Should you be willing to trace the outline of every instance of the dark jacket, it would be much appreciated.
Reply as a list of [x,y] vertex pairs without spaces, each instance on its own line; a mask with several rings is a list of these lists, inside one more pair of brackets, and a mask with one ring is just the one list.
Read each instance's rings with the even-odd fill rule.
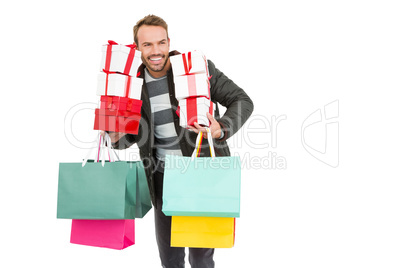
[[[221,117],[217,106],[214,117],[219,123],[224,133],[223,139],[214,139],[214,145],[216,156],[229,156],[230,152],[226,140],[238,131],[250,116],[253,110],[253,103],[247,94],[231,80],[218,70],[212,62],[208,60],[208,67],[211,78],[210,81],[211,86],[210,90],[211,96],[211,100],[215,103],[219,103],[227,108],[225,114]],[[154,136],[153,126],[151,120],[151,107],[146,85],[144,82],[141,98],[143,102],[141,110],[141,117],[138,135],[127,134],[112,146],[117,149],[126,149],[136,142],[140,150],[140,157],[144,164],[146,174],[152,202],[156,207],[153,177],[156,161],[155,157]],[[167,74],[169,90],[170,100],[173,107],[172,111],[177,134],[180,140],[181,151],[184,156],[191,156],[195,146],[196,133],[179,126],[179,118],[176,112],[178,102],[175,96],[175,90],[172,71],[170,69]],[[200,156],[209,156],[209,148],[207,142],[203,142],[201,150]],[[139,69],[140,77],[144,78],[144,70],[145,66],[142,64]],[[177,51],[172,51],[169,56],[179,54]]]

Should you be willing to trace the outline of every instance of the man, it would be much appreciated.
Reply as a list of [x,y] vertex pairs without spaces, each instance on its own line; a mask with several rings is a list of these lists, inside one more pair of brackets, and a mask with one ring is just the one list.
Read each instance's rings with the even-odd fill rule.
[[[138,135],[119,133],[110,133],[114,148],[125,149],[136,142],[140,150],[140,156],[144,164],[153,205],[154,204],[156,237],[162,265],[167,268],[176,267],[184,267],[184,261],[185,253],[184,248],[170,247],[171,217],[165,216],[161,210],[162,205],[164,159],[166,154],[172,154],[190,156],[194,149],[196,136],[199,131],[206,133],[206,129],[197,124],[189,130],[179,126],[179,118],[176,113],[178,102],[175,98],[175,89],[169,56],[180,53],[174,51],[169,53],[170,43],[167,24],[162,18],[153,15],[149,15],[138,21],[134,28],[134,39],[137,49],[141,51],[143,64],[139,68],[140,76],[145,79],[141,98],[143,102],[141,113],[140,127]],[[212,62],[208,60],[208,66],[211,77],[211,100],[228,108],[221,118],[217,107],[214,116],[207,114],[211,123],[210,128],[214,141],[214,145],[217,156],[226,156],[230,155],[226,140],[236,132],[245,122],[251,114],[253,109],[253,103],[245,92],[218,70]],[[189,248],[189,261],[192,267],[214,267],[213,259],[214,249]],[[208,146],[202,146],[200,156],[209,156]]]

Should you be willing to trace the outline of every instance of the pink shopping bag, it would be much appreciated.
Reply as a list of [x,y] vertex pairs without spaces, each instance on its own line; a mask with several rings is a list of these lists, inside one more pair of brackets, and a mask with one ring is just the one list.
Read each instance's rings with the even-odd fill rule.
[[135,219],[119,220],[83,220],[73,219],[72,222],[70,243],[114,249],[123,249],[134,244],[135,244]]

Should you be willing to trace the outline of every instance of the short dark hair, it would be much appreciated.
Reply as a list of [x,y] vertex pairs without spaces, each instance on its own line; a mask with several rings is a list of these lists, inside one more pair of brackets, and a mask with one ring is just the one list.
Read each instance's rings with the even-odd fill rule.
[[166,31],[168,37],[168,26],[166,22],[161,18],[155,15],[148,15],[143,18],[144,19],[139,20],[133,28],[134,37],[134,41],[138,46],[138,32],[139,28],[143,25],[155,26],[159,26],[163,27]]

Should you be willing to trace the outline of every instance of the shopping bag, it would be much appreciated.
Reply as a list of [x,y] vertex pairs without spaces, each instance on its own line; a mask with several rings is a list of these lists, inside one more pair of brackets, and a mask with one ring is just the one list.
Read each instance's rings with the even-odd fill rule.
[[172,216],[171,239],[171,246],[176,247],[210,248],[230,248],[234,246],[235,234],[235,218],[215,217],[202,217],[180,216]]
[[144,167],[142,161],[128,161],[128,163],[135,163],[136,167],[137,174],[136,179],[137,177],[136,188],[136,212],[135,214],[136,218],[143,218],[152,207],[151,199],[148,184]]
[[[104,161],[104,157],[99,163],[101,152],[103,156],[106,149],[98,149],[106,146],[103,145],[98,147],[97,162],[84,160],[84,163],[59,163],[59,170],[58,196],[57,207],[57,218],[80,219],[127,219],[142,218],[151,208],[151,202],[144,169],[141,161],[115,161]],[[109,147],[108,149],[109,158],[113,155]]]
[[166,216],[192,216],[215,217],[240,217],[240,192],[241,172],[240,161],[239,157],[215,157],[212,140],[212,136],[208,132],[208,138],[212,157],[196,157],[202,140],[202,134],[197,136],[197,146],[193,153],[192,157],[166,155],[165,162],[164,180],[163,189],[163,203],[162,210]]
[[70,243],[114,249],[123,249],[134,244],[135,244],[135,220],[81,220],[73,219],[72,221]]

